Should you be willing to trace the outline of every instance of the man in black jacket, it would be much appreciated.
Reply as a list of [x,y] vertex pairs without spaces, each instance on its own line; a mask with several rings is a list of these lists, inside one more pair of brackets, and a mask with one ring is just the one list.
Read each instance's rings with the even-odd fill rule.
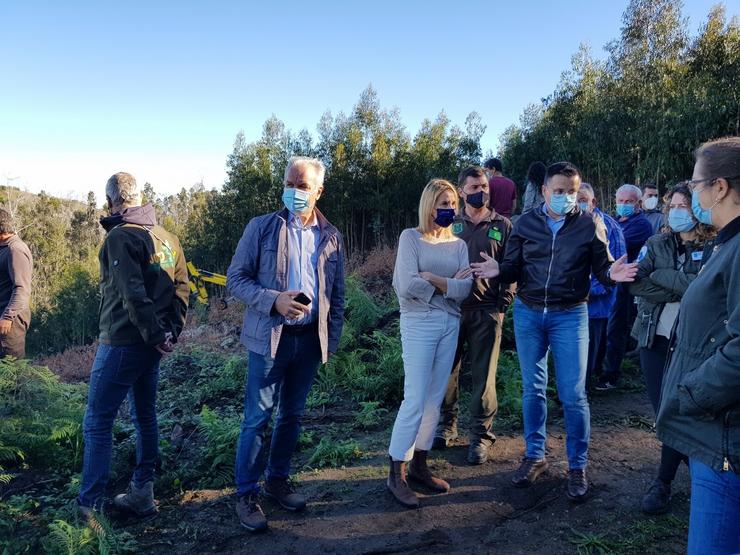
[[523,410],[526,446],[526,454],[512,481],[518,487],[530,486],[547,467],[545,456],[547,405],[547,351],[552,351],[557,371],[558,394],[564,408],[569,468],[567,494],[572,501],[583,501],[588,491],[586,472],[590,431],[590,414],[585,389],[589,337],[587,304],[591,272],[605,285],[612,286],[617,282],[633,281],[637,264],[627,264],[624,256],[612,264],[604,227],[596,223],[591,214],[577,208],[576,200],[581,181],[580,171],[567,161],[550,165],[547,170],[543,193],[545,201],[541,206],[522,215],[516,222],[501,265],[483,253],[484,262],[471,264],[477,277],[498,277],[502,282],[518,282],[517,299],[514,304],[514,327],[523,384]]

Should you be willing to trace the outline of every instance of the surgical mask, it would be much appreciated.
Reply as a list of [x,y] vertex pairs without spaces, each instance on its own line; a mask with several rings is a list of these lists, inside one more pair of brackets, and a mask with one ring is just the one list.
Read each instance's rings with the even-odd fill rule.
[[669,225],[674,232],[687,232],[691,230],[696,226],[696,222],[692,217],[688,210],[684,208],[670,208],[668,216],[668,221]]
[[643,206],[644,206],[646,210],[653,210],[657,208],[658,202],[658,197],[649,197],[649,198],[643,201]]
[[309,207],[310,192],[309,192],[291,187],[285,187],[282,198],[285,207],[291,212],[297,214],[305,212]]
[[700,204],[699,197],[699,193],[695,191],[692,194],[692,209],[694,214],[698,221],[707,225],[712,225],[712,217],[711,219],[712,208],[706,209],[702,208]]
[[580,209],[584,212],[589,212],[590,210],[590,204],[587,202],[579,202],[578,205]]
[[436,211],[436,216],[434,219],[434,223],[441,227],[446,228],[450,226],[454,222],[455,216],[455,210],[453,209],[438,208]]
[[552,211],[559,215],[563,215],[573,210],[577,203],[577,194],[551,194],[549,205]]
[[489,199],[489,194],[483,191],[479,191],[479,192],[472,194],[467,195],[465,200],[466,204],[467,204],[474,208],[479,209],[488,203]]
[[623,217],[627,217],[632,216],[635,212],[635,206],[632,204],[616,204],[616,212],[618,216]]

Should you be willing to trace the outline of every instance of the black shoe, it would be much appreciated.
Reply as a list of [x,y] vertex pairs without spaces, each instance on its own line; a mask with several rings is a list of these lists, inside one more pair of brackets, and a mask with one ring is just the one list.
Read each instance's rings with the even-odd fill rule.
[[524,458],[512,479],[512,484],[518,487],[530,487],[537,479],[548,467],[548,464],[545,458],[539,460]]
[[489,460],[493,443],[494,442],[487,438],[477,438],[470,441],[467,458],[468,463],[475,465],[485,464]]
[[264,489],[264,495],[277,501],[284,509],[295,512],[304,510],[306,506],[305,497],[295,492],[294,485],[287,479],[269,479],[265,482]]
[[236,512],[242,526],[251,532],[260,532],[266,530],[268,526],[267,520],[259,504],[259,495],[256,491],[249,494],[238,497],[236,508]]
[[584,501],[588,492],[589,487],[585,469],[578,469],[568,471],[567,488],[567,496],[571,501],[578,502]]
[[454,440],[458,439],[458,433],[456,428],[447,428],[440,430],[438,430],[433,441],[432,450],[443,450],[449,447]]
[[669,511],[671,495],[671,485],[658,478],[650,486],[642,501],[641,508],[644,513],[654,515],[663,514]]
[[609,391],[617,389],[617,384],[607,379],[599,380],[594,389],[597,391]]

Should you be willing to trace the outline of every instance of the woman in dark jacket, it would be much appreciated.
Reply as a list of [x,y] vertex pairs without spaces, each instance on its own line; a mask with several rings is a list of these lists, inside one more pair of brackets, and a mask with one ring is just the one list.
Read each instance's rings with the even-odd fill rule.
[[[681,298],[690,284],[697,276],[701,267],[705,243],[713,232],[713,228],[699,223],[691,210],[691,191],[684,185],[678,185],[666,197],[665,210],[669,227],[664,233],[651,237],[640,252],[638,271],[635,280],[629,287],[630,293],[636,297],[638,312],[632,331],[632,337],[637,340],[640,351],[640,362],[646,384],[648,396],[657,416],[664,370],[667,357],[671,332],[677,317]],[[671,492],[671,485],[680,464],[686,457],[671,447],[663,444],[658,476],[651,485],[642,502],[642,510],[649,514],[660,514],[668,511]]]
[[740,553],[740,408],[740,136],[704,143],[697,151],[693,177],[688,184],[692,191],[692,209],[700,222],[712,225],[719,231],[710,257],[683,296],[663,386],[657,425],[659,440],[689,457],[692,485],[688,553]]

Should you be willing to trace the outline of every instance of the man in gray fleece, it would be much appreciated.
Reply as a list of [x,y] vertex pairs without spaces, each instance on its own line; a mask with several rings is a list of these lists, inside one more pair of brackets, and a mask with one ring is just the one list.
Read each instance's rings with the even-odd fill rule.
[[0,208],[0,357],[11,356],[22,359],[25,355],[25,337],[30,321],[30,300],[32,273],[32,256],[30,250],[15,232],[11,215],[6,211]]

